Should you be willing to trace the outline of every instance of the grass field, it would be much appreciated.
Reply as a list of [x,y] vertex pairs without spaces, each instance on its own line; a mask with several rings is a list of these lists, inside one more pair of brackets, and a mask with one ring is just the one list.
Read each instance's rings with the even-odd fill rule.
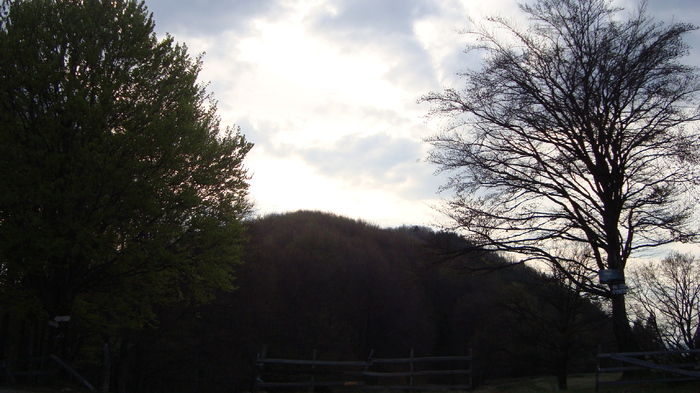
[[[552,392],[558,391],[556,377],[540,377],[506,380],[498,380],[490,381],[472,391],[478,393],[519,393]],[[677,393],[700,393],[700,381],[699,382],[673,385],[661,383],[637,384],[610,386],[601,387],[599,393],[660,393],[664,392]],[[15,386],[4,389],[0,385],[0,393],[89,393],[88,390],[77,386],[68,388],[55,388],[31,386]],[[595,393],[595,374],[571,375],[568,380],[568,387],[567,393]],[[340,389],[344,393],[363,393],[368,391],[357,389]],[[604,380],[615,381],[620,375],[606,375]],[[402,391],[385,391],[377,390],[368,392],[389,393],[405,393]],[[284,393],[294,393],[292,390]],[[433,393],[448,393],[442,391]]]
[[[484,393],[489,392],[520,393],[539,392],[558,391],[557,381],[555,377],[540,377],[542,378],[521,379],[490,381],[474,390],[474,392]],[[663,392],[682,393],[700,393],[700,382],[671,385],[663,383],[633,384],[626,385],[606,386],[600,388],[599,393],[659,393]],[[595,393],[595,374],[569,375],[567,392],[576,393]],[[618,379],[620,375],[610,374],[600,378],[605,381],[613,381]]]

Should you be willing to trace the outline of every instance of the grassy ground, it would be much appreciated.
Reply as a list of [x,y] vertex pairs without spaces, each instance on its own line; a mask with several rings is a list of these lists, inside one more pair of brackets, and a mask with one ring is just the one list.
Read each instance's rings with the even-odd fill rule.
[[0,393],[93,393],[83,387],[65,384],[61,385],[47,386],[41,385],[21,384],[13,385],[6,386],[0,385]]
[[[472,391],[478,393],[521,393],[552,392],[559,391],[556,378],[552,377],[533,378],[489,381],[484,385]],[[672,385],[660,383],[621,385],[600,387],[599,393],[660,393],[664,392],[677,393],[700,393],[700,382]],[[0,393],[90,393],[87,389],[75,386],[67,387],[23,386],[15,386],[4,388],[0,385]],[[595,393],[595,374],[571,375],[568,380],[568,393]],[[364,393],[368,392],[358,389],[346,389],[339,389],[340,393]],[[616,381],[619,375],[604,375],[604,381]],[[375,391],[383,393],[404,393],[401,391]],[[433,392],[437,393],[448,393],[446,392]]]
[[[558,391],[556,378],[552,377],[544,377],[540,378],[491,381],[473,391],[483,393],[489,392],[520,393]],[[663,392],[680,393],[700,393],[700,382],[695,383],[691,383],[671,385],[664,383],[634,384],[610,386],[604,386],[599,389],[599,393],[659,393]],[[568,378],[568,392],[573,393],[595,393],[595,374],[585,374],[583,375],[573,375]],[[615,381],[620,375],[606,375],[600,379],[606,381]]]

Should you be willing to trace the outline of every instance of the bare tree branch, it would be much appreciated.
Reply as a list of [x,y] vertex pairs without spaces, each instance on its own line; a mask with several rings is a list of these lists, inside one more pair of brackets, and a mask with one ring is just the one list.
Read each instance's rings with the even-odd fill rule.
[[[621,22],[615,16],[619,9],[613,8],[608,0],[542,0],[520,7],[531,19],[531,27],[524,31],[502,18],[488,18],[485,24],[465,32],[477,38],[477,43],[467,49],[486,52],[483,69],[463,71],[464,88],[426,94],[421,101],[432,103],[431,115],[452,118],[450,126],[427,140],[433,147],[427,159],[450,176],[441,190],[453,192],[443,210],[455,223],[450,229],[460,231],[471,243],[485,250],[512,252],[522,256],[521,260],[552,263],[565,269],[565,258],[556,252],[560,244],[586,247],[596,269],[624,270],[631,255],[636,252],[679,241],[698,241],[698,228],[692,224],[697,199],[687,197],[699,186],[700,136],[695,128],[700,116],[698,101],[700,78],[695,69],[679,63],[688,50],[682,37],[697,27],[682,23],[662,24],[646,16],[643,4],[632,18]],[[589,284],[590,290],[598,294],[605,288]]]

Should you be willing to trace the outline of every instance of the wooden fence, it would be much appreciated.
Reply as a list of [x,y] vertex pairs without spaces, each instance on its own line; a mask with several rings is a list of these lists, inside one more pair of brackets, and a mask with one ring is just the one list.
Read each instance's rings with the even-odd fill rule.
[[265,389],[286,388],[306,389],[311,391],[318,387],[352,387],[368,390],[372,389],[391,390],[427,390],[431,389],[472,390],[472,356],[415,357],[412,349],[408,358],[393,358],[389,359],[373,358],[373,350],[366,361],[340,361],[318,360],[314,349],[312,359],[304,360],[268,358],[264,347],[256,362],[258,373],[255,384],[255,392]]
[[[670,351],[636,352],[626,353],[599,353],[597,357],[596,392],[601,386],[610,385],[687,381],[700,380],[700,350],[674,350]],[[641,374],[639,379],[627,378],[615,381],[600,381],[600,375],[606,373],[617,373],[637,370],[646,370],[650,372]]]
[[23,363],[30,366],[28,370],[22,371],[13,370],[13,368],[3,362],[0,362],[0,377],[5,377],[9,383],[14,384],[16,383],[16,378],[28,377],[32,378],[48,376],[50,373],[44,365],[47,363],[54,363],[67,372],[71,376],[77,379],[82,384],[91,391],[95,391],[95,388],[90,384],[88,380],[81,375],[69,365],[55,355],[53,354],[47,357],[43,357],[26,360],[18,363]]

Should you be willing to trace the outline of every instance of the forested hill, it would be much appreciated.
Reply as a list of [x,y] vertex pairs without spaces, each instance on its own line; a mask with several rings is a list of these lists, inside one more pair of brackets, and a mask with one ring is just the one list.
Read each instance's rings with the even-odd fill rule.
[[382,229],[366,223],[320,212],[299,211],[295,213],[268,216],[252,223],[250,227],[250,241],[246,258],[248,265],[241,272],[241,285],[237,296],[248,296],[247,301],[257,302],[258,316],[272,322],[255,328],[259,338],[269,345],[270,350],[285,356],[304,354],[315,348],[322,354],[351,358],[365,358],[372,348],[377,353],[406,355],[411,347],[424,353],[432,351],[434,328],[432,322],[430,301],[425,295],[417,271],[421,265],[421,243],[404,231]]
[[[606,318],[596,305],[572,292],[570,288],[524,267],[512,267],[481,275],[464,268],[497,264],[499,258],[466,255],[446,263],[435,264],[441,255],[431,245],[453,248],[466,244],[456,235],[417,227],[386,229],[360,221],[320,212],[303,211],[262,217],[248,222],[248,241],[244,255],[245,264],[236,271],[236,291],[220,293],[205,307],[186,302],[157,309],[159,324],[145,330],[123,332],[116,346],[120,382],[132,392],[250,391],[255,377],[254,361],[264,344],[270,357],[309,358],[315,348],[319,359],[365,360],[372,349],[376,357],[407,357],[413,348],[416,356],[475,354],[475,379],[549,373],[565,363],[571,372],[587,369],[600,341]],[[75,362],[77,370],[89,380],[99,380],[102,372],[100,357],[102,342],[97,335],[84,335],[82,352],[94,355],[80,363]],[[24,346],[17,346],[17,356],[21,357]]]
[[[246,303],[258,301],[256,308],[261,325],[254,328],[257,341],[268,343],[270,350],[284,357],[307,353],[313,348],[328,356],[363,359],[372,349],[379,356],[406,356],[411,348],[422,354],[463,353],[468,350],[471,332],[479,314],[491,308],[490,294],[496,293],[504,274],[471,278],[452,269],[441,268],[432,262],[440,255],[425,246],[434,243],[435,238],[450,235],[434,233],[424,228],[383,229],[364,222],[318,212],[301,211],[295,213],[269,216],[251,223],[248,265],[241,272],[240,290],[235,296],[246,296]],[[459,264],[482,264],[479,260],[463,261]],[[270,323],[261,322],[269,317]]]
[[[237,273],[237,290],[218,297],[214,303],[199,311],[188,346],[196,349],[196,356],[176,349],[184,345],[181,338],[158,333],[159,348],[173,348],[165,352],[151,351],[146,365],[183,364],[183,369],[171,366],[152,370],[162,382],[192,374],[193,362],[199,369],[198,379],[204,375],[225,385],[248,389],[254,375],[252,365],[263,344],[267,345],[269,357],[309,358],[315,348],[320,359],[365,359],[373,349],[375,356],[407,356],[412,347],[417,356],[467,353],[472,347],[479,360],[479,376],[539,374],[548,372],[547,355],[531,352],[536,348],[542,351],[539,334],[555,341],[557,334],[533,325],[522,331],[512,326],[528,327],[528,322],[515,312],[508,310],[513,299],[533,299],[537,313],[557,313],[547,302],[545,288],[531,269],[510,268],[484,275],[468,274],[466,270],[432,263],[436,255],[427,245],[435,243],[446,244],[460,241],[457,236],[414,227],[385,229],[363,222],[320,212],[300,211],[294,213],[270,215],[250,222],[246,264]],[[463,257],[455,263],[461,266],[485,264],[478,258]],[[592,355],[598,342],[592,329],[586,342]],[[522,338],[529,334],[530,343]]]

